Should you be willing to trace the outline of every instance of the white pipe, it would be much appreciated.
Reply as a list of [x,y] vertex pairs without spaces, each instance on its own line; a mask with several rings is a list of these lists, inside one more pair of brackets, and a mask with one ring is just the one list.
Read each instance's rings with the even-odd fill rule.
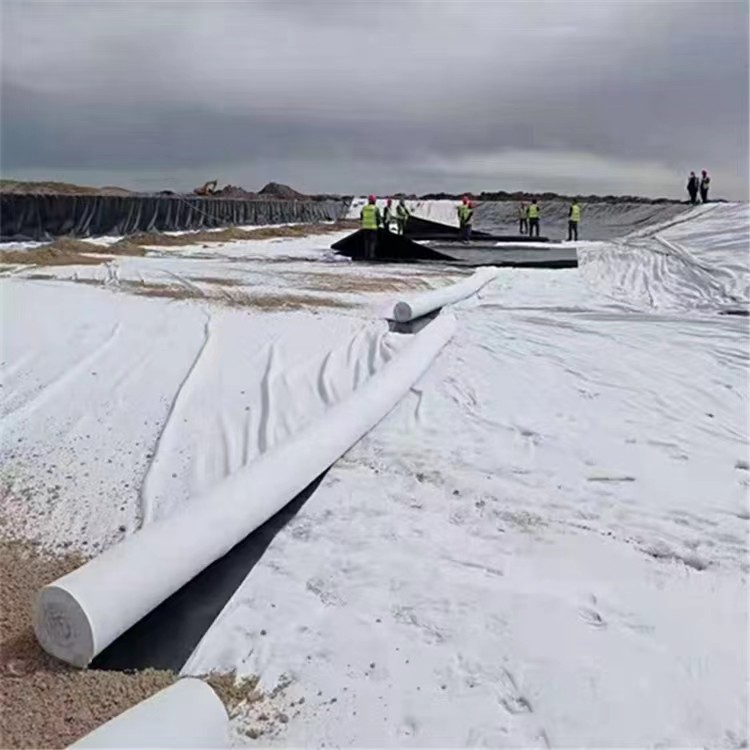
[[252,464],[242,468],[171,517],[150,524],[106,552],[44,588],[37,594],[33,619],[34,631],[42,647],[55,657],[76,666],[85,666],[115,639],[211,563],[222,556],[285,505],[387,415],[425,371],[455,331],[455,317],[442,315],[416,335],[402,352],[349,397],[332,407],[322,418]]
[[210,686],[198,679],[186,678],[163,690],[129,709],[96,729],[73,744],[70,748],[224,748],[229,746],[229,719],[224,705]]
[[398,322],[407,322],[447,305],[451,304],[466,298],[477,292],[488,283],[496,278],[498,271],[497,267],[488,266],[479,269],[470,277],[450,286],[423,293],[406,300],[398,301],[393,308],[393,319]]

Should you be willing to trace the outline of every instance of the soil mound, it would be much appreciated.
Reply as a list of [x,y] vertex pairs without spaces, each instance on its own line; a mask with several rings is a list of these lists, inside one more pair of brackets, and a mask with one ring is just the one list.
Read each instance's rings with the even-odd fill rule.
[[258,195],[269,198],[276,198],[286,200],[304,200],[308,198],[307,196],[286,185],[274,182],[270,182],[259,191]]
[[54,194],[77,195],[92,195],[125,196],[134,195],[131,191],[116,186],[94,187],[77,185],[69,183],[50,181],[32,181],[0,180],[0,192],[5,193],[36,195]]
[[213,195],[218,197],[251,200],[258,199],[258,194],[250,191],[248,191],[241,187],[230,185],[228,185],[213,194]]
[[58,238],[52,243],[28,250],[16,250],[0,251],[0,264],[11,264],[43,266],[78,265],[96,265],[107,262],[107,256],[120,255],[143,256],[147,252],[145,248],[125,238],[111,245],[103,245],[72,238]]

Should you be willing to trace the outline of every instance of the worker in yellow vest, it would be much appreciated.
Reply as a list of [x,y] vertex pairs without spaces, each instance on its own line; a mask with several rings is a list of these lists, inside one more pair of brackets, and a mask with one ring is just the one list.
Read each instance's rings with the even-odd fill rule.
[[569,210],[568,233],[568,241],[575,239],[577,242],[578,238],[578,229],[581,213],[581,209],[577,199],[574,199]]
[[519,233],[523,235],[528,232],[528,208],[526,204],[522,201],[519,206],[518,210],[519,226]]
[[396,207],[397,221],[397,230],[398,234],[403,235],[405,232],[405,227],[410,216],[410,212],[406,206],[403,198],[402,197]]
[[535,198],[527,208],[528,216],[529,236],[532,237],[535,233],[538,238],[539,236],[540,224],[539,226],[540,218],[540,209]]
[[376,204],[376,197],[373,195],[369,195],[368,202],[360,211],[361,227],[363,231],[364,249],[364,260],[374,260],[376,256],[377,243],[378,239],[378,228],[382,223],[382,219],[380,210]]
[[463,196],[462,203],[457,209],[461,239],[465,242],[469,242],[471,238],[471,234],[473,217],[473,207],[467,196]]

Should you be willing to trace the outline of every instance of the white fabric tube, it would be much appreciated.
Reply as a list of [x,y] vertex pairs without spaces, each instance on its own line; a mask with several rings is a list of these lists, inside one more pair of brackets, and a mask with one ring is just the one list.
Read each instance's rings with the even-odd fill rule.
[[477,292],[488,283],[496,278],[498,271],[497,267],[488,266],[479,269],[470,277],[450,286],[423,293],[406,300],[399,301],[394,305],[392,319],[398,322],[406,322],[422,316],[437,309],[464,299]]
[[412,387],[453,334],[456,324],[454,316],[441,316],[413,337],[407,347],[352,395],[331,408],[322,418],[252,464],[238,471],[169,518],[148,525],[93,560],[42,589],[35,600],[33,624],[38,641],[47,652],[75,666],[85,666],[112,641],[215,560],[222,556],[292,499],[380,421]]
[[179,681],[129,709],[96,729],[73,744],[70,748],[224,748],[229,746],[229,719],[224,705],[210,686],[198,679],[186,678]]

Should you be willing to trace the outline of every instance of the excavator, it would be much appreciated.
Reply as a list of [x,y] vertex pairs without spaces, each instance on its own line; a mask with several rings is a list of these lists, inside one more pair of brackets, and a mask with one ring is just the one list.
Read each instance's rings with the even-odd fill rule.
[[218,183],[218,180],[214,180],[206,182],[203,186],[198,188],[194,189],[193,194],[201,196],[206,196],[215,194]]

